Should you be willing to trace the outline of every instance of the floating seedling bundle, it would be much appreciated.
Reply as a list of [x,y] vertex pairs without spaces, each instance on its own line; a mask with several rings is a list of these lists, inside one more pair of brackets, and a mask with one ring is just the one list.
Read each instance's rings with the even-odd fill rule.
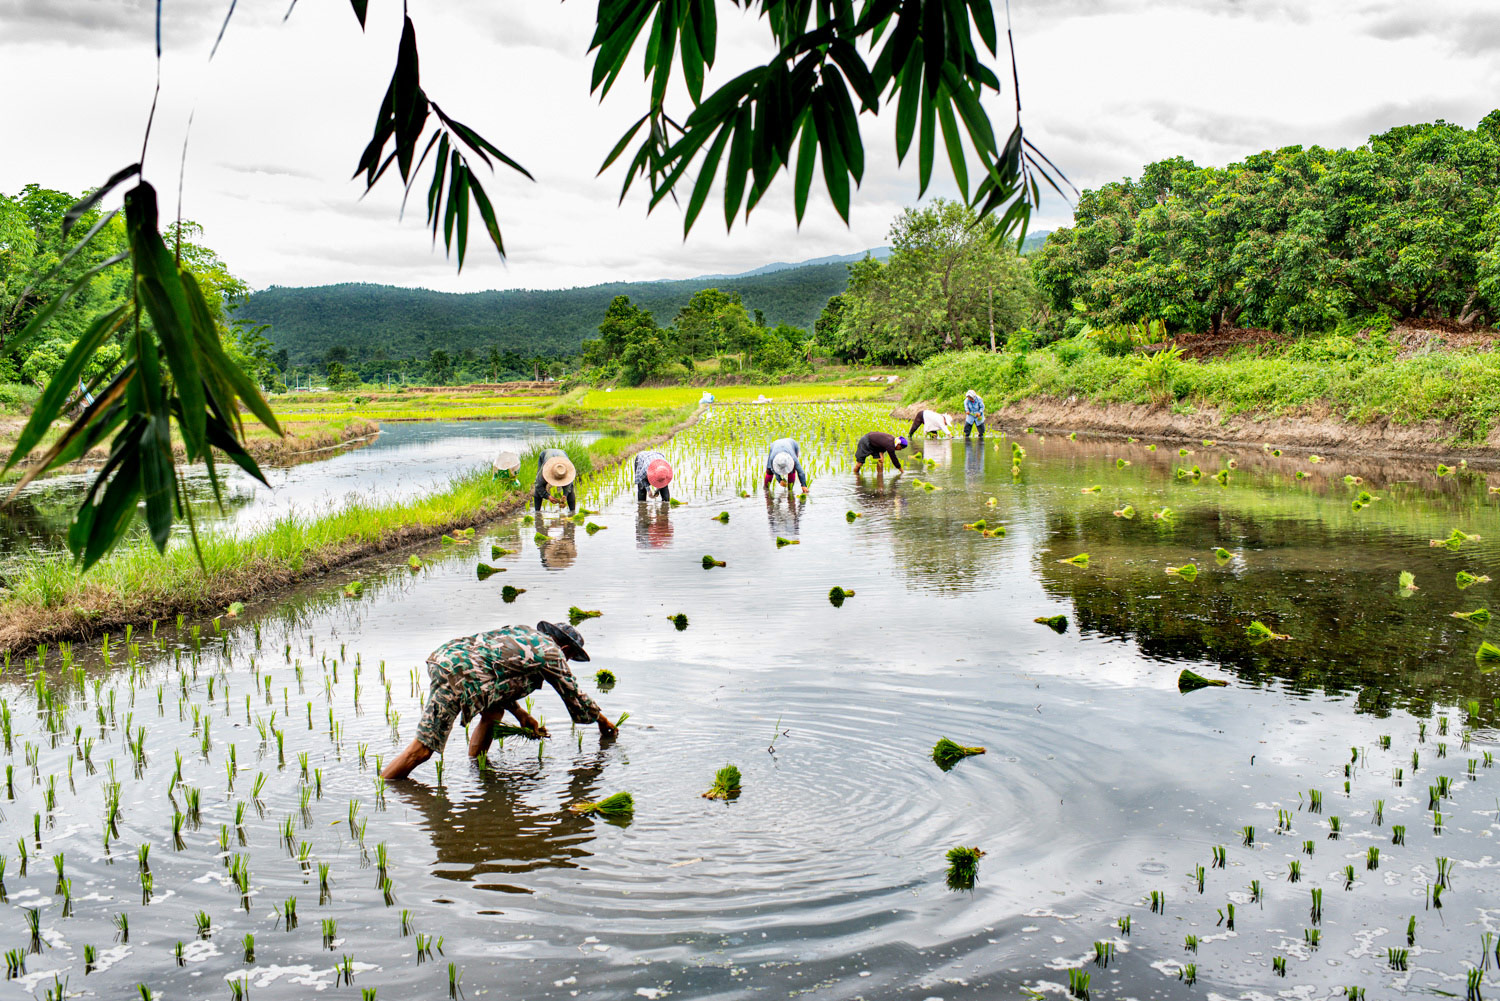
[[585,620],[602,616],[602,611],[598,610],[584,610],[575,605],[570,607],[568,611],[570,623],[575,626]]
[[776,544],[779,549],[790,545],[799,545],[801,541],[780,536],[776,536]]
[[596,802],[583,802],[571,804],[570,811],[587,814],[596,814],[607,819],[627,819],[633,815],[634,807],[633,796],[628,792],[621,791]]
[[1233,558],[1233,554],[1228,550],[1222,547],[1216,547],[1213,551],[1216,560],[1222,563]]
[[1447,538],[1441,539],[1433,539],[1429,540],[1430,547],[1443,547],[1456,552],[1466,542],[1482,540],[1479,535],[1466,533],[1455,527]]
[[1180,692],[1185,693],[1208,687],[1224,687],[1228,685],[1228,681],[1207,678],[1187,669],[1183,669],[1179,676],[1177,684]]
[[977,881],[978,861],[985,853],[977,847],[956,846],[948,850],[946,857],[948,863],[947,876],[947,885],[952,889],[972,889]]
[[727,562],[716,559],[710,555],[704,555],[701,561],[703,568],[707,570],[717,567],[727,567]]
[[1464,571],[1458,571],[1456,575],[1456,584],[1460,591],[1476,584],[1489,582],[1490,578],[1485,575],[1477,575]]
[[423,561],[417,555],[413,554],[408,557],[407,563],[410,568],[415,570],[423,568]]
[[727,524],[730,519],[729,513],[726,511],[722,511],[711,519],[723,524]]
[[1169,566],[1165,569],[1167,574],[1177,576],[1190,582],[1196,579],[1199,571],[1195,564],[1190,563],[1180,566]]
[[507,568],[496,567],[483,563],[479,563],[476,567],[476,573],[477,579],[482,581],[499,572],[505,572]]
[[1253,644],[1257,644],[1272,640],[1289,640],[1293,638],[1289,635],[1276,633],[1259,620],[1254,620],[1245,630],[1247,636]]
[[852,523],[863,515],[852,510],[846,511],[846,522]]
[[595,678],[597,686],[602,690],[606,691],[613,688],[617,682],[616,677],[613,672],[606,668],[601,668],[596,673]]
[[526,588],[518,588],[508,584],[502,588],[501,596],[504,603],[512,603],[520,595],[526,592]]
[[604,530],[609,526],[604,526],[593,522],[588,522],[585,526],[585,531],[591,536],[602,530]]
[[734,764],[728,764],[718,769],[709,789],[701,794],[702,798],[725,801],[736,799],[741,793],[741,775],[739,770]]
[[344,586],[343,591],[344,596],[349,597],[358,597],[363,594],[364,586],[362,582],[356,580],[350,582]]
[[510,555],[513,551],[508,549],[502,548],[501,546],[492,544],[491,549],[491,559],[499,559],[506,555]]
[[1500,667],[1500,648],[1488,641],[1483,641],[1475,653],[1475,661],[1483,673],[1490,673]]
[[970,523],[966,523],[962,525],[963,530],[978,531],[983,531],[988,528],[986,520],[982,518]]
[[846,599],[855,596],[856,592],[850,589],[846,589],[840,586],[833,586],[828,593],[828,598],[831,604],[835,607],[841,607]]
[[1415,583],[1414,574],[1409,571],[1401,571],[1398,577],[1398,587],[1401,592],[1408,594],[1419,589]]
[[688,617],[681,612],[676,614],[667,616],[668,620],[672,622],[675,628],[679,631],[685,630],[688,626]]
[[1488,624],[1491,618],[1491,613],[1485,608],[1479,608],[1469,612],[1455,611],[1450,613],[1452,617],[1467,620],[1482,625]]
[[982,746],[968,746],[960,745],[943,736],[935,744],[931,753],[932,759],[937,766],[944,771],[948,771],[962,760],[968,757],[986,753],[986,748]]
[[1067,564],[1082,567],[1088,567],[1090,558],[1088,553],[1081,553],[1072,557],[1059,560],[1057,562],[1063,564]]
[[1127,504],[1123,508],[1115,510],[1112,513],[1115,517],[1129,520],[1134,519],[1136,512],[1132,505]]

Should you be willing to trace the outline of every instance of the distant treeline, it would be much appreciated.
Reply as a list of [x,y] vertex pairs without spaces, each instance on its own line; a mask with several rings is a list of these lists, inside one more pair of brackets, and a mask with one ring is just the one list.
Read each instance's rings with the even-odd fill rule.
[[609,284],[561,290],[510,290],[460,294],[368,284],[345,284],[305,288],[275,287],[252,294],[236,309],[235,318],[268,326],[267,335],[293,366],[322,364],[332,349],[343,348],[354,365],[380,360],[429,359],[435,349],[453,356],[485,356],[492,348],[529,357],[540,355],[559,357],[577,354],[584,340],[598,336],[599,324],[614,297],[622,295],[658,316],[671,317],[688,304],[694,293],[711,286],[740,296],[747,309],[773,327],[779,322],[810,329],[829,298],[843,290],[849,274],[845,263],[834,262],[736,278]]

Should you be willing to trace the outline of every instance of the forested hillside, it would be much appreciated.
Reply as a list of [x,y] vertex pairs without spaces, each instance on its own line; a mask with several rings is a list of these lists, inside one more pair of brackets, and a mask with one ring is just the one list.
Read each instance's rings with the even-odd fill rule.
[[378,285],[348,284],[305,288],[275,287],[253,294],[236,310],[236,318],[270,325],[268,335],[276,346],[287,350],[291,365],[321,361],[332,347],[344,346],[354,362],[380,358],[427,358],[435,348],[456,354],[468,349],[481,353],[493,347],[526,355],[569,355],[577,352],[584,339],[594,337],[612,299],[623,294],[667,325],[694,293],[708,286],[739,293],[747,309],[763,312],[766,324],[786,323],[809,330],[829,298],[843,290],[849,273],[845,263],[836,262],[733,278],[607,284],[562,290],[513,290],[458,294]]

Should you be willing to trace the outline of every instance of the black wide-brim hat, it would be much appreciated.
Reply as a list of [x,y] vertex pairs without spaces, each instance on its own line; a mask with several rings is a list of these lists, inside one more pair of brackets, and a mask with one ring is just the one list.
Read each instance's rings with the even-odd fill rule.
[[564,648],[564,653],[572,660],[586,662],[591,659],[584,648],[584,639],[576,629],[567,624],[542,621],[537,624],[537,630],[555,641]]

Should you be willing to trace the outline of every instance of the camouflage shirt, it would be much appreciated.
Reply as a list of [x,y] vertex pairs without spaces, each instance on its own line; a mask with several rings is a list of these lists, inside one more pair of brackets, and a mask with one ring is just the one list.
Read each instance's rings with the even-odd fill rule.
[[544,680],[557,691],[574,722],[589,723],[599,719],[600,709],[580,688],[558,643],[527,626],[512,626],[451,640],[434,651],[427,660],[434,693],[444,687],[455,696],[464,724],[499,702],[517,702],[541,687]]

